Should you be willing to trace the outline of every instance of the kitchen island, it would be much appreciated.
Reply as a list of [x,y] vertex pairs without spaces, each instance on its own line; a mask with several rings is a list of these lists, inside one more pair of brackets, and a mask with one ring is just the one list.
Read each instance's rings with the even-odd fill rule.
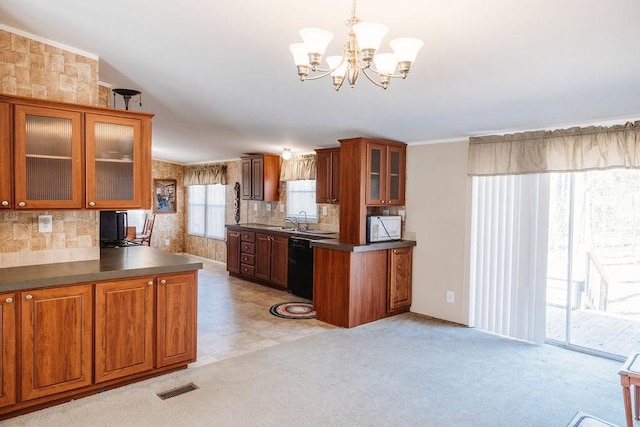
[[197,271],[203,264],[188,258],[163,252],[152,247],[131,247],[102,249],[98,260],[41,265],[0,269],[0,317],[2,321],[0,343],[2,347],[0,413],[2,419],[183,368],[196,360],[197,340]]

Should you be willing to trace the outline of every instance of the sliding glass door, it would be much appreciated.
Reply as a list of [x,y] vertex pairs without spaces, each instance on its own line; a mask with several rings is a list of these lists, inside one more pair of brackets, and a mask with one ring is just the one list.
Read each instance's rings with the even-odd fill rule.
[[604,171],[597,171],[551,174],[550,187],[549,228],[546,301],[547,340],[554,343],[623,360],[631,352],[640,351],[640,170],[611,169]]

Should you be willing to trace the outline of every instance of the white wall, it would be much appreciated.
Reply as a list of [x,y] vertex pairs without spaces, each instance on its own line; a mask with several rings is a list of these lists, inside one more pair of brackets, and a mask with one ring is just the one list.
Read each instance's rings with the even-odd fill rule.
[[[471,180],[467,175],[468,141],[447,143],[409,146],[407,152],[407,179],[406,200],[407,216],[406,229],[408,238],[413,232],[418,245],[414,248],[413,269],[413,290],[411,311],[422,314],[458,323],[468,325],[468,270],[471,191]],[[455,304],[446,303],[446,291],[453,291],[455,295]]]

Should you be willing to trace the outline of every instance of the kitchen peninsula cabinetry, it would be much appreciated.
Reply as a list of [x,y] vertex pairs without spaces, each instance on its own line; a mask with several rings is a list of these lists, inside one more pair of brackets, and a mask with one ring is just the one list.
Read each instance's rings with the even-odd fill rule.
[[0,408],[16,403],[16,310],[15,293],[0,294],[0,335],[0,350],[2,355],[0,358]]
[[349,328],[408,311],[410,307],[411,289],[412,247],[416,245],[414,241],[400,241],[363,245],[348,245],[334,240],[326,241],[312,241],[314,249],[314,307],[317,319],[336,326]]
[[12,171],[12,157],[11,130],[12,119],[11,104],[4,102],[0,102],[0,209],[9,209],[13,208],[13,188],[12,184],[13,180]]
[[62,263],[58,266],[44,265],[0,269],[0,299],[0,314],[2,338],[0,413],[1,419],[184,368],[196,359],[197,303],[197,269],[202,267],[201,263],[147,247],[101,249],[101,259],[95,262]]
[[279,168],[280,162],[279,156],[263,154],[241,157],[242,189],[242,199],[258,201],[279,201],[278,190],[280,172]]
[[0,204],[7,208],[22,209],[113,209],[151,208],[151,114],[118,110],[5,95],[0,95],[0,138],[2,145],[0,152],[0,165],[2,169],[2,181],[0,185]]
[[22,317],[21,328],[21,400],[26,401],[92,385],[93,355],[92,337],[93,333],[93,287],[90,283],[71,286],[32,290],[19,293]]
[[276,287],[287,288],[288,252],[288,237],[263,233],[256,233],[256,254],[255,277],[269,282]]
[[316,149],[316,203],[339,203],[340,197],[340,147],[335,148],[323,149]]

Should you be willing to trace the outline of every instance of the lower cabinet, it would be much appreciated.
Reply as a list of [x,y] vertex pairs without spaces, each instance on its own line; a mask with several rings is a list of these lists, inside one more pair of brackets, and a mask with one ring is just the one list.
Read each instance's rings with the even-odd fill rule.
[[96,383],[102,382],[153,369],[153,343],[155,278],[143,278],[118,281],[96,283],[95,372],[95,379]]
[[16,312],[15,293],[8,293],[4,294],[0,294],[0,335],[1,333],[0,341],[1,350],[0,362],[0,407],[14,404],[16,400]]
[[93,284],[77,285],[20,292],[22,345],[21,395],[22,401],[33,399],[87,386],[92,384],[93,354]]
[[159,276],[157,287],[156,342],[157,347],[156,366],[162,367],[182,362],[187,363],[195,361],[197,354],[197,283],[194,274],[180,274],[176,275]]
[[240,271],[240,250],[241,238],[240,240],[241,233],[238,231],[227,230],[226,234],[227,254],[227,264],[226,262],[227,271],[238,274]]
[[408,247],[363,251],[349,251],[319,247],[314,247],[314,306],[318,320],[337,326],[350,328],[410,310],[411,301],[412,247]]
[[288,236],[274,233],[256,232],[243,230],[235,228],[227,228],[227,270],[230,274],[243,279],[283,289],[287,289],[288,277]]
[[281,236],[262,233],[256,233],[256,248],[255,277],[267,281],[276,286],[283,288],[287,288],[288,258],[288,237]]
[[18,412],[41,407],[185,367],[197,358],[197,270],[151,277],[133,277],[124,279],[29,290],[0,294],[0,341],[2,353],[0,359],[0,420]]
[[407,247],[403,248],[398,248],[389,250],[389,273],[387,298],[387,305],[388,312],[393,312],[398,310],[407,309],[411,306],[411,291],[412,287],[411,283],[412,273],[412,248]]

